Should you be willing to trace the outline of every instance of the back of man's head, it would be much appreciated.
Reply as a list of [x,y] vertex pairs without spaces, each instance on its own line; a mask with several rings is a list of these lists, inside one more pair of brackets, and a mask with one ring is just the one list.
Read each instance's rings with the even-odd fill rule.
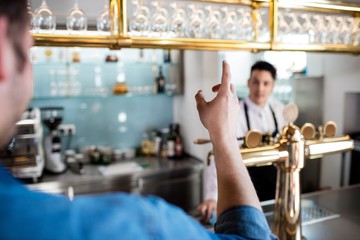
[[270,72],[273,79],[276,80],[277,74],[276,68],[271,64],[269,62],[263,61],[258,61],[251,67],[251,71],[250,75],[255,70],[266,71]]
[[23,37],[22,35],[25,30],[29,27],[29,16],[27,8],[27,0],[0,0],[0,18],[6,18],[8,23],[7,34],[9,39],[13,44],[16,55],[18,62],[18,68],[22,67],[24,63],[26,58],[25,54],[21,49]]

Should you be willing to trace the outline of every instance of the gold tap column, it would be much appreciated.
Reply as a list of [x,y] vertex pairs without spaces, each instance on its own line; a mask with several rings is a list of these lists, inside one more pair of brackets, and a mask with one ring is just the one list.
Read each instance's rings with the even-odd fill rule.
[[269,7],[269,12],[270,36],[270,40],[271,48],[273,48],[277,41],[278,27],[278,0],[272,0]]
[[282,240],[301,240],[301,206],[300,177],[299,173],[304,166],[304,140],[298,127],[294,125],[290,125],[284,128],[282,136],[280,149],[284,150],[288,152],[288,158],[284,161],[276,163],[277,171],[277,187],[276,191],[275,216],[275,223],[273,231]]

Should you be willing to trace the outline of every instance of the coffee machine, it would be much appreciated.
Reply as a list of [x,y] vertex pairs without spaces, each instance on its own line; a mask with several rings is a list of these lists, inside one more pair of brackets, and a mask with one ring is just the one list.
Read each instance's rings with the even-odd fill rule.
[[24,112],[21,120],[16,123],[16,133],[8,145],[4,149],[0,149],[0,163],[4,165],[15,177],[23,179],[32,179],[35,183],[42,174],[44,167],[44,154],[42,144],[42,130],[40,110],[37,108],[32,108]]
[[62,146],[61,139],[62,138],[60,130],[58,128],[63,119],[63,115],[64,109],[63,107],[45,107],[41,109],[41,117],[43,123],[49,130],[45,137],[44,141],[45,155],[45,169],[53,173],[63,173],[66,169],[66,165],[63,156]]

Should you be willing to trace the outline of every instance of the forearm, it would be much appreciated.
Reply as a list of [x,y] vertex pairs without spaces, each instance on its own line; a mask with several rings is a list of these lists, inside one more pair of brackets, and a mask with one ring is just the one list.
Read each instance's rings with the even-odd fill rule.
[[252,206],[261,210],[260,204],[251,180],[246,168],[243,162],[235,135],[227,136],[222,136],[218,134],[211,134],[212,141],[214,146],[215,158],[217,172],[218,186],[218,214],[220,214],[227,209],[235,206],[244,205]]

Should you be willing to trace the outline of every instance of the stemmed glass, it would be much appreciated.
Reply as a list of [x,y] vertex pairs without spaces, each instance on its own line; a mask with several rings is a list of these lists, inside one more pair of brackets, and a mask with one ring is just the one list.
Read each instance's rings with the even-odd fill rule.
[[243,8],[238,8],[237,12],[238,14],[237,20],[237,24],[239,27],[239,37],[241,40],[252,41],[254,38],[254,34],[250,10],[246,9],[242,7]]
[[310,15],[307,13],[301,13],[300,16],[301,19],[303,19],[303,30],[302,32],[305,36],[306,34],[306,43],[314,43],[315,36],[315,32],[316,30],[314,25],[312,24],[311,19],[311,15]]
[[48,6],[46,2],[46,0],[43,0],[41,6],[36,9],[34,15],[35,15],[34,19],[35,21],[34,23],[36,32],[52,32],[55,30],[56,26],[56,17]]
[[153,16],[151,20],[151,27],[152,35],[155,37],[163,37],[167,30],[168,23],[167,22],[168,17],[168,13],[166,9],[160,6],[160,2],[159,1],[156,1],[152,2],[152,4],[155,8],[155,10]]
[[286,13],[280,10],[278,13],[278,28],[277,41],[282,42],[282,43],[286,41],[286,36],[288,35],[289,31],[289,26],[284,17],[285,14]]
[[268,22],[269,16],[268,11],[264,9],[259,9],[256,11],[257,15],[257,24],[259,36],[258,37],[258,41],[261,42],[269,42],[270,40],[270,38],[269,21]]
[[342,18],[341,18],[337,16],[327,16],[325,17],[325,21],[327,24],[328,34],[327,39],[327,43],[336,44],[338,43],[339,34],[339,30],[341,26],[342,22]]
[[289,10],[285,10],[287,11],[284,14],[284,18],[289,27],[289,34],[287,34],[285,42],[296,43],[301,43],[301,38],[298,37],[301,35],[302,27],[298,20],[298,16],[297,13]]
[[314,25],[314,29],[316,29],[314,37],[314,43],[323,43],[326,36],[324,22],[323,24],[323,19],[321,15],[322,14],[314,14],[311,16],[311,20],[313,27]]
[[105,3],[103,12],[98,16],[97,21],[97,30],[102,33],[109,32],[110,32],[110,16],[109,9],[108,0],[105,0]]
[[341,17],[339,15],[339,18],[341,18],[341,25],[339,35],[339,40],[338,38],[339,43],[344,44],[351,45],[353,40],[353,34],[355,31],[354,26],[355,28],[355,21],[353,17],[345,16]]
[[69,11],[67,15],[66,22],[67,29],[71,35],[77,32],[83,33],[84,32],[87,30],[87,18],[85,12],[79,7],[78,0],[75,0],[74,5]]
[[180,8],[179,4],[175,2],[170,5],[173,9],[174,7],[174,13],[171,19],[170,28],[170,37],[177,37],[182,38],[180,37],[185,37],[186,29],[186,14],[184,9]]
[[310,23],[309,16],[307,13],[300,12],[296,12],[295,15],[298,28],[297,33],[296,31],[295,36],[297,36],[297,42],[303,44],[308,44],[314,36],[312,29],[312,27]]
[[135,4],[136,9],[133,14],[133,15],[130,20],[129,27],[129,31],[132,36],[146,36],[148,35],[150,23],[149,22],[149,17],[150,13],[149,8],[143,5],[141,0],[139,0],[132,3]]
[[206,28],[207,36],[212,39],[220,39],[222,36],[221,17],[221,15],[219,11],[212,6],[210,5],[209,5],[205,8],[208,12],[208,17],[206,20]]
[[236,12],[232,9],[227,8],[229,7],[224,7],[220,10],[222,10],[224,14],[224,17],[222,21],[222,24],[224,28],[224,38],[226,39],[230,39],[232,40],[237,39],[237,34],[238,30],[236,25],[237,17]]
[[353,23],[351,31],[351,39],[349,43],[350,44],[354,46],[358,46],[360,41],[359,40],[360,34],[359,29],[360,23],[360,19],[359,17],[355,17],[354,19],[353,17]]
[[35,30],[35,26],[34,15],[31,8],[30,2],[28,0],[27,4],[27,8],[30,20],[30,23],[29,27],[30,31],[34,31]]
[[204,33],[204,24],[203,20],[204,16],[204,12],[196,7],[196,5],[192,4],[190,5],[189,6],[190,11],[191,9],[190,19],[188,23],[187,32],[187,36],[191,38],[202,38]]

